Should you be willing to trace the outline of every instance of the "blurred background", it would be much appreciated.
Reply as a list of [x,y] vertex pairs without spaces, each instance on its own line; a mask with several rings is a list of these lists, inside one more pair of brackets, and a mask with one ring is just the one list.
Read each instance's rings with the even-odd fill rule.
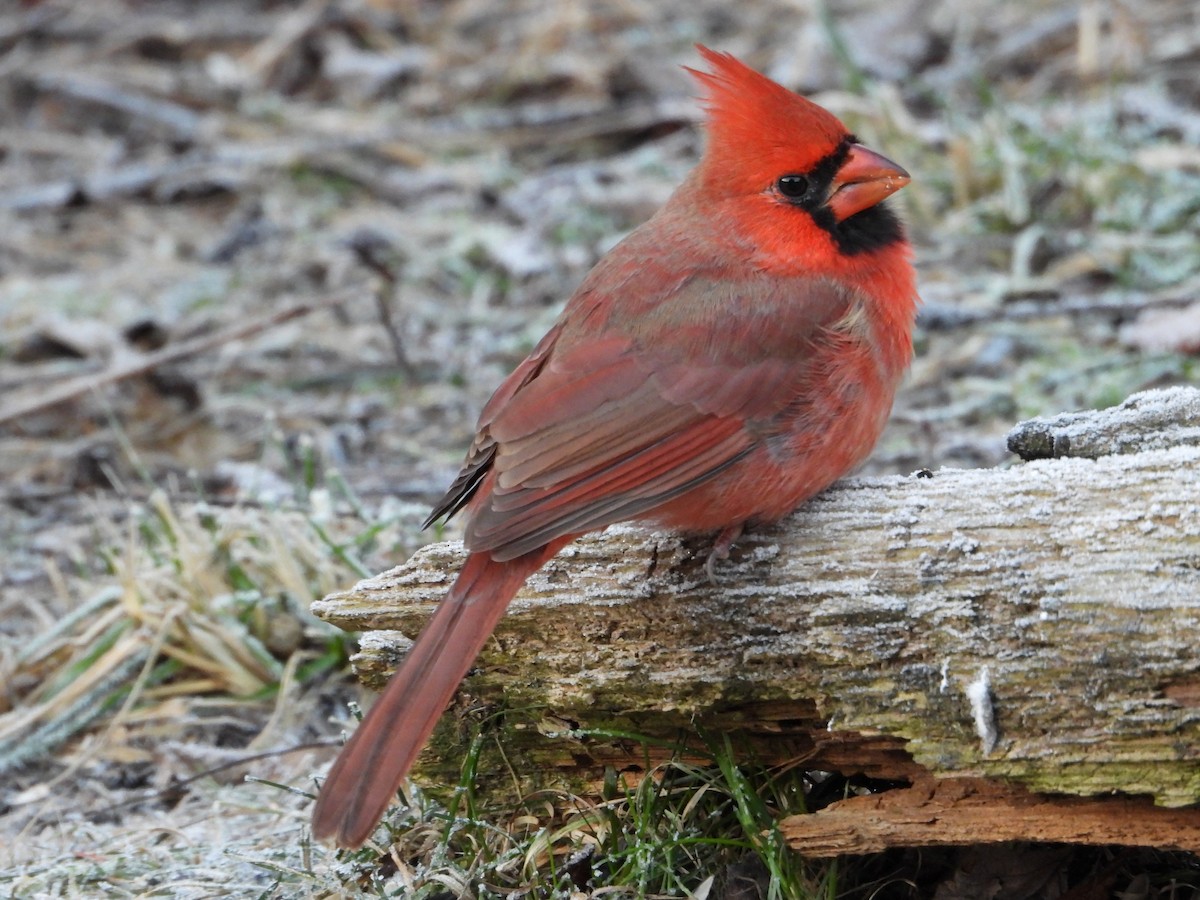
[[[997,4],[974,0],[697,0],[645,3],[628,0],[310,0],[306,2],[9,2],[0,4],[0,593],[0,832],[22,837],[0,852],[12,883],[44,888],[78,863],[80,833],[102,848],[114,832],[169,828],[188,839],[287,855],[300,847],[305,801],[239,783],[247,765],[197,783],[185,779],[249,755],[331,738],[345,718],[347,643],[306,612],[310,600],[401,561],[425,540],[417,525],[456,472],[483,401],[551,323],[571,291],[600,255],[662,204],[703,148],[694,86],[680,66],[699,64],[695,42],[725,51],[836,112],[868,144],[908,168],[914,182],[893,200],[913,234],[924,303],[914,364],[868,474],[1007,464],[1004,433],[1023,417],[1114,404],[1140,388],[1200,381],[1200,8],[1190,0],[1034,0]],[[256,763],[254,774],[306,788],[331,748],[313,747]],[[177,846],[124,853],[129,882],[156,877]],[[232,891],[262,875],[251,863],[204,876]],[[86,862],[98,884],[112,878],[104,857]]]

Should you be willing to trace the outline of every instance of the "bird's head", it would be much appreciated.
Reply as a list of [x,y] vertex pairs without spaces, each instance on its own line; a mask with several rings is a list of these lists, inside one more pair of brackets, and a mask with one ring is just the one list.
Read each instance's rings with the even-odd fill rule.
[[903,241],[903,229],[893,214],[879,203],[909,182],[908,172],[892,161],[860,144],[835,115],[758,73],[730,55],[698,47],[711,71],[689,70],[702,86],[707,114],[708,144],[696,176],[707,200],[729,201],[745,227],[772,232],[779,241],[788,237],[811,246],[830,241],[842,255],[851,256]]

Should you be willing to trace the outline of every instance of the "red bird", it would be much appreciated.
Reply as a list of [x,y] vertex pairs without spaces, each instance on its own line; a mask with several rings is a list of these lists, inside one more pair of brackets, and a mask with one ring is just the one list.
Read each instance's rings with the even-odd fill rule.
[[880,202],[910,181],[904,169],[860,144],[836,117],[728,56],[700,47],[711,73],[692,71],[706,94],[708,145],[702,159],[662,208],[600,261],[569,300],[557,323],[487,402],[461,472],[426,524],[465,509],[467,562],[385,691],[349,740],[324,782],[314,811],[313,835],[347,848],[368,840],[457,687],[523,582],[576,536],[631,519],[673,529],[719,532],[709,561],[724,557],[745,526],[776,521],[862,462],[877,441],[912,353],[911,334],[918,301],[909,245],[899,219]]

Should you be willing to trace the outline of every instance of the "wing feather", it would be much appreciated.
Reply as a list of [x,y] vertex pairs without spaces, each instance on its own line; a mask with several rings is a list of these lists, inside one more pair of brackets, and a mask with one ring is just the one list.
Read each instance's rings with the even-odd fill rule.
[[557,326],[497,392],[485,408],[467,465],[437,509],[467,508],[470,516],[464,541],[472,552],[489,551],[495,560],[512,559],[558,538],[644,515],[719,474],[759,446],[782,415],[811,382],[822,355],[816,351],[860,300],[855,291],[832,281],[760,279],[738,284],[693,279],[664,297],[647,299],[639,311],[591,300],[586,325],[572,318],[570,306]]
[[[663,445],[642,449],[621,463],[604,468],[557,491],[543,495],[524,491],[520,497],[495,495],[495,505],[481,511],[468,528],[467,541],[472,550],[481,545],[491,550],[494,558],[501,560],[522,555],[524,547],[539,547],[556,535],[581,533],[645,514],[701,483],[734,463],[755,445],[736,423],[725,421],[718,430],[728,432],[719,437],[703,422]],[[502,501],[519,499],[524,505],[510,505]]]

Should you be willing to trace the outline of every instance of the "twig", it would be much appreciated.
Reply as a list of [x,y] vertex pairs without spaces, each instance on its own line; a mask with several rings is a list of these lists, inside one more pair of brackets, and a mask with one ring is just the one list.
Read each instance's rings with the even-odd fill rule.
[[921,311],[920,322],[927,331],[948,331],[1004,321],[1008,322],[1027,321],[1062,316],[1077,318],[1092,316],[1132,315],[1145,310],[1161,308],[1169,309],[1186,307],[1195,302],[1194,297],[1186,292],[1184,294],[1146,299],[1140,295],[1092,296],[1026,300],[1011,302],[996,308],[978,310],[961,308],[939,303],[928,303]]
[[208,351],[229,342],[246,338],[275,326],[310,313],[317,309],[343,301],[346,297],[338,296],[319,304],[302,303],[250,322],[178,343],[114,366],[99,374],[76,377],[54,387],[39,396],[18,401],[0,409],[0,424],[4,424],[73,399],[104,386],[143,374],[160,366]]
[[228,770],[263,760],[276,758],[299,752],[330,747],[339,747],[345,742],[341,737],[306,742],[290,746],[252,754],[237,753],[234,758],[220,764],[207,768],[189,777],[173,781],[168,787],[141,793],[134,797],[105,807],[103,813],[110,814],[118,810],[140,804],[179,796],[184,787]]
[[399,253],[383,235],[370,229],[363,229],[352,235],[347,244],[362,265],[379,276],[383,283],[375,298],[380,320],[388,337],[398,364],[407,377],[414,379],[416,372],[406,353],[403,340],[392,315],[392,303],[400,293],[396,269],[401,268],[405,262],[403,254]]
[[145,95],[101,80],[92,75],[82,77],[60,74],[43,74],[33,80],[34,87],[43,92],[54,93],[71,100],[112,110],[145,127],[160,130],[177,140],[194,141],[203,123],[203,116],[178,103]]

